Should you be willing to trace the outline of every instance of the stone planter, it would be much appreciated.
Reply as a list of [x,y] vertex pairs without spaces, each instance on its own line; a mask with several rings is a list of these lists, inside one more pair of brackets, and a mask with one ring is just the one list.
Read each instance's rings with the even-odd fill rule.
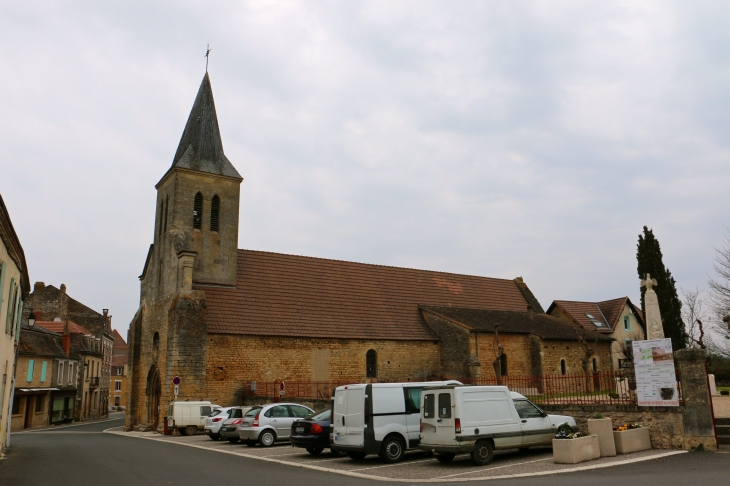
[[646,426],[638,429],[632,429],[624,431],[614,431],[613,435],[617,453],[624,454],[651,449],[651,444],[649,430]]
[[587,419],[589,433],[598,437],[600,452],[601,457],[607,457],[616,456],[616,447],[614,441],[612,422],[610,418],[605,418],[601,419]]
[[554,463],[559,464],[574,464],[596,459],[600,457],[600,451],[598,438],[595,434],[574,439],[552,439],[553,449]]

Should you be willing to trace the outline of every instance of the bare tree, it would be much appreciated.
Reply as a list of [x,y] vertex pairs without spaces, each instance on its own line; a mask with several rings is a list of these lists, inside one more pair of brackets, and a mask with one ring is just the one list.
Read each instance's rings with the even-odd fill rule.
[[495,373],[497,385],[502,385],[502,379],[501,368],[502,357],[504,349],[499,340],[499,336],[498,332],[499,324],[494,324],[494,340],[493,347],[496,357],[492,363]]
[[593,381],[590,368],[591,359],[595,354],[595,347],[598,342],[597,335],[592,343],[589,343],[586,337],[586,329],[580,325],[574,324],[573,326],[578,338],[578,343],[583,352],[581,359],[585,378],[586,391],[592,391],[593,387]]
[[707,347],[705,340],[705,330],[710,321],[710,317],[706,314],[703,297],[701,297],[702,291],[697,288],[690,290],[681,289],[683,300],[682,317],[685,327],[684,334],[690,347],[698,347],[705,350]]
[[725,319],[730,313],[730,228],[728,228],[729,235],[725,237],[722,248],[716,248],[716,252],[714,270],[714,278],[710,278],[708,283],[710,290],[711,298],[712,324],[711,328],[715,337],[710,346],[711,353],[730,357],[730,322],[730,318]]

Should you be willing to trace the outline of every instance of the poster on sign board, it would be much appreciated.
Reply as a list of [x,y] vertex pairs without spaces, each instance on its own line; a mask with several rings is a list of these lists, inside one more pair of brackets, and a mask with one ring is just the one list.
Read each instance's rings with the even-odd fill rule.
[[679,406],[679,400],[671,339],[665,338],[661,339],[637,341],[632,342],[634,362],[636,376],[638,406]]

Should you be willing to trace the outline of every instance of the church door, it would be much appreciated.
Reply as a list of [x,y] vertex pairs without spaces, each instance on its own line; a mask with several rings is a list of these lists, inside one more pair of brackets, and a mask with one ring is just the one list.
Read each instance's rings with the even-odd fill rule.
[[147,385],[148,405],[147,418],[147,422],[151,425],[153,429],[156,429],[159,423],[159,411],[161,388],[159,372],[156,366],[153,365],[148,374]]

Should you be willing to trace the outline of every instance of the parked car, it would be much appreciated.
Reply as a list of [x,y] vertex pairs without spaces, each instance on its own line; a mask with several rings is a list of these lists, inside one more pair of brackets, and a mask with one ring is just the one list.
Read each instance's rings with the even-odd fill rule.
[[234,407],[224,407],[215,410],[207,417],[204,430],[212,440],[220,440],[220,430],[223,423],[228,417],[230,412]]
[[334,456],[343,456],[345,453],[335,448],[330,448],[330,431],[332,412],[331,407],[324,411],[313,414],[303,419],[294,421],[291,428],[291,442],[293,446],[304,448],[311,454],[316,455],[320,454],[324,449],[329,448]]
[[241,424],[243,416],[253,407],[248,406],[244,407],[236,407],[229,411],[229,415],[222,423],[220,431],[220,437],[227,440],[232,443],[237,443],[240,439],[238,433],[238,426]]
[[426,387],[461,383],[452,381],[363,384],[340,386],[335,389],[334,404],[334,416],[331,439],[332,445],[338,449],[344,451],[353,459],[363,459],[367,454],[378,453],[383,461],[392,463],[400,461],[406,450],[417,448],[420,440],[420,407],[422,390]]
[[304,418],[315,412],[310,408],[296,403],[272,403],[261,406],[255,406],[245,414],[238,429],[239,438],[244,441],[247,445],[252,446],[258,443],[264,447],[272,446],[275,442],[289,440],[290,436],[292,423],[299,418]]
[[521,394],[512,392],[505,386],[451,386],[424,388],[421,415],[421,440],[419,448],[436,453],[439,462],[451,462],[457,453],[470,453],[473,461],[479,466],[490,464],[495,449],[517,449],[524,450],[534,446],[551,445],[553,437],[560,425],[567,423],[577,432],[577,426],[573,417],[547,414]]
[[221,406],[213,404],[208,401],[187,401],[183,402],[179,401],[170,403],[168,411],[168,429],[177,429],[183,435],[193,435],[205,427],[207,417],[211,415],[214,410],[222,408]]

